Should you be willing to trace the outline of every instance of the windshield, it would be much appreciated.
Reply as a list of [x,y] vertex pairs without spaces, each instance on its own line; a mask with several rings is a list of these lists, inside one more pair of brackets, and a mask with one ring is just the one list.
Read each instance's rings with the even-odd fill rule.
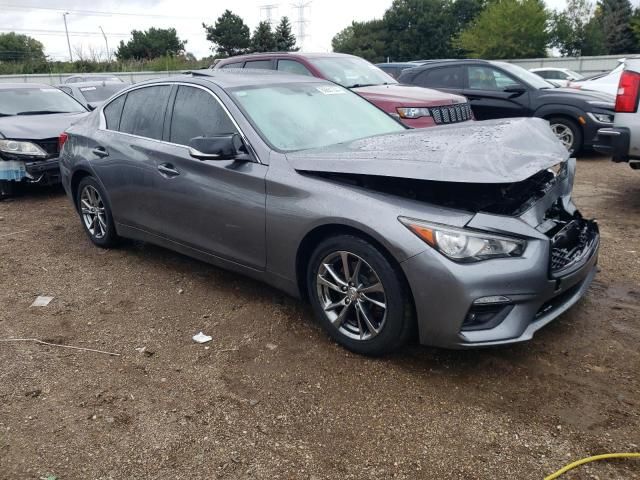
[[325,83],[298,83],[251,87],[243,87],[230,90],[233,99],[241,108],[265,141],[274,148],[283,151],[291,151],[309,149],[331,145],[376,135],[404,131],[404,127],[392,118],[362,98],[339,86]]
[[54,113],[63,113],[82,112],[87,111],[78,102],[57,88],[46,88],[32,88],[0,89],[0,115],[6,116],[11,115],[45,114]]
[[577,80],[583,78],[583,75],[571,70],[566,70],[566,73],[570,75],[573,78]]
[[365,86],[391,84],[399,83],[392,77],[374,65],[361,58],[355,57],[320,57],[307,59],[322,73],[324,78],[339,84],[347,88],[352,88],[360,86]]
[[536,74],[527,70],[520,66],[505,62],[492,62],[497,66],[499,66],[518,79],[537,89],[542,89],[555,88],[555,86],[551,84]]
[[127,86],[123,82],[118,84],[109,84],[105,85],[93,86],[79,87],[80,92],[87,102],[99,102],[103,101],[107,99]]

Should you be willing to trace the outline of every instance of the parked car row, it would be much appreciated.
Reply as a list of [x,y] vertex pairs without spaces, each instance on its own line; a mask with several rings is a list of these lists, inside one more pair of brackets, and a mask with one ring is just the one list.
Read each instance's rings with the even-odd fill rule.
[[[361,354],[380,354],[402,347],[416,334],[422,344],[458,349],[523,342],[577,302],[586,292],[595,275],[599,245],[598,224],[582,217],[571,200],[575,161],[542,118],[509,118],[472,122],[471,108],[462,94],[478,81],[488,91],[489,74],[469,75],[469,65],[487,68],[509,102],[513,96],[536,98],[533,86],[502,66],[483,63],[460,64],[427,62],[413,69],[430,75],[439,68],[458,68],[448,76],[463,79],[459,93],[400,84],[376,67],[347,55],[264,54],[223,60],[214,69],[127,86],[89,113],[82,104],[57,88],[23,87],[42,97],[51,94],[47,108],[16,101],[3,119],[14,126],[25,116],[39,117],[60,134],[50,157],[53,165],[59,148],[59,176],[89,239],[98,247],[110,248],[123,238],[147,241],[256,278],[310,302],[321,325],[339,344]],[[11,178],[35,179],[32,171],[24,172],[32,161],[44,165],[39,136],[22,136],[14,129],[0,142],[8,184]]]

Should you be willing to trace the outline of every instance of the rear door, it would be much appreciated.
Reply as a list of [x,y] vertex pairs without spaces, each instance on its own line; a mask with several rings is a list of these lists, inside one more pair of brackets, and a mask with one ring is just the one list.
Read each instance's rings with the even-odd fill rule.
[[156,161],[164,156],[162,138],[167,107],[172,87],[166,84],[141,87],[118,97],[109,103],[103,110],[106,125],[104,129],[99,129],[90,141],[89,149],[92,156],[92,164],[108,192],[115,220],[119,223],[147,230],[157,228],[156,213],[158,207],[154,181],[157,175]]
[[457,94],[462,94],[464,87],[464,67],[459,65],[452,65],[448,66],[436,67],[426,69],[417,75],[412,83],[422,87],[431,88]]
[[265,246],[265,204],[266,200],[265,181],[267,166],[254,161],[216,160],[202,160],[191,157],[187,146],[192,138],[201,136],[205,137],[238,133],[238,128],[213,92],[203,87],[192,85],[179,85],[170,103],[169,116],[170,120],[165,131],[165,143],[162,157],[156,157],[154,177],[158,199],[156,209],[157,228],[163,236],[188,246],[252,268],[263,269],[266,263]]
[[[462,93],[469,99],[475,118],[479,120],[514,117],[522,117],[531,116],[532,112],[529,107],[530,102],[528,88],[516,79],[502,70],[490,65],[476,64],[466,65],[466,88]],[[506,90],[515,88],[523,88],[521,93]]]

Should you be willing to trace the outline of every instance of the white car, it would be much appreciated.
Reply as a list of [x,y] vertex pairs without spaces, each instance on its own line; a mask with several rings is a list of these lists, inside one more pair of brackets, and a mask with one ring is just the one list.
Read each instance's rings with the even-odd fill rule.
[[568,86],[569,82],[582,79],[582,75],[569,69],[563,68],[545,67],[547,68],[534,68],[529,70],[532,72],[556,86],[560,87],[564,87]]
[[613,127],[601,128],[594,142],[594,147],[597,151],[611,156],[614,162],[628,162],[632,168],[640,170],[640,111],[639,107],[640,89],[640,58],[636,59],[628,59],[620,71],[619,83],[616,87],[617,92]]
[[617,93],[618,84],[625,64],[625,59],[619,59],[619,64],[616,68],[609,72],[578,80],[569,82],[568,87],[587,90],[593,90],[608,93],[615,96]]

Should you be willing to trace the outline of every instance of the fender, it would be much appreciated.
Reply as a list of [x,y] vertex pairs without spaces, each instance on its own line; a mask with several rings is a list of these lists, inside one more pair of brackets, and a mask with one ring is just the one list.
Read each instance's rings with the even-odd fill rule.
[[566,116],[572,118],[579,124],[581,124],[577,118],[587,114],[580,108],[574,106],[561,104],[547,104],[539,107],[533,114],[534,117],[545,118],[553,116]]

